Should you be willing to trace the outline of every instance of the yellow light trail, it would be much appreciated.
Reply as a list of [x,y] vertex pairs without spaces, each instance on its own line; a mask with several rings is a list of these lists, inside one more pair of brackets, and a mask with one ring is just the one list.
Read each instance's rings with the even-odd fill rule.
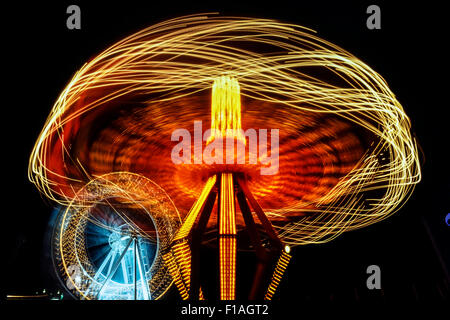
[[[216,182],[216,176],[214,175],[208,179],[199,197],[190,210],[182,225],[178,230],[172,242],[172,246],[169,252],[164,255],[165,261],[170,264],[169,269],[179,292],[183,300],[187,300],[189,297],[191,270],[191,251],[188,242],[188,238],[191,232],[193,226],[199,214],[203,207],[205,202]],[[199,296],[200,300],[204,300],[202,291],[200,287]]]
[[183,281],[181,270],[179,268],[176,263],[172,253],[169,251],[163,255],[163,259],[176,286],[180,295],[183,300],[187,300],[189,297],[188,289]]
[[[366,131],[376,138],[357,165],[338,181],[327,194],[310,200],[308,204],[294,203],[280,209],[263,208],[270,220],[289,214],[296,214],[299,219],[275,227],[284,242],[293,246],[330,241],[345,231],[361,228],[386,218],[398,210],[410,196],[421,175],[416,142],[411,133],[411,123],[402,106],[383,78],[366,64],[348,52],[320,38],[310,29],[269,19],[192,15],[164,21],[138,32],[116,43],[82,66],[69,82],[57,100],[32,151],[29,164],[29,178],[46,197],[64,205],[71,203],[75,193],[93,177],[96,173],[87,171],[78,159],[73,158],[67,138],[77,127],[73,123],[83,115],[103,107],[116,100],[138,95],[148,97],[150,103],[174,101],[181,98],[191,97],[211,89],[211,83],[224,74],[239,81],[241,96],[264,103],[269,103],[305,113],[332,115]],[[313,69],[325,71],[339,81],[326,81],[309,72]],[[251,50],[263,46],[269,54]],[[95,90],[104,93],[85,100]],[[66,169],[69,165],[78,169],[78,174]],[[385,154],[386,162],[380,161],[380,154]]]
[[182,225],[175,236],[174,241],[182,240],[188,237],[197,218],[207,198],[216,182],[216,175],[212,175],[207,181],[199,197],[195,203],[192,207]]
[[220,273],[220,294],[221,300],[235,300],[236,267],[236,226],[235,215],[236,217],[234,190],[233,183],[233,175],[230,173],[222,173],[221,176],[220,203],[219,208],[220,212],[219,217],[219,239]]
[[268,288],[264,298],[266,300],[271,300],[276,291],[277,288],[282,279],[284,273],[287,268],[288,265],[291,257],[289,253],[290,251],[289,247],[287,245],[283,251],[282,251],[280,256],[276,264],[275,269],[273,274]]

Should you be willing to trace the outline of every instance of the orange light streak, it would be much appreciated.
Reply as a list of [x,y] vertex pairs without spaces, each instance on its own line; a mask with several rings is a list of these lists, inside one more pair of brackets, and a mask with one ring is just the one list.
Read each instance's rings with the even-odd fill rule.
[[175,262],[174,258],[171,252],[169,252],[163,255],[163,259],[176,286],[179,292],[181,297],[183,300],[187,300],[189,297],[188,291],[184,283],[182,278],[181,273]]
[[[176,281],[176,285],[180,293],[181,297],[185,300],[189,298],[190,281],[191,273],[191,250],[187,239],[198,216],[203,207],[206,200],[216,182],[216,176],[214,175],[209,178],[204,187],[199,197],[190,210],[183,224],[178,231],[174,238],[170,254],[170,263],[173,263],[176,269],[172,266],[171,274],[178,283]],[[200,289],[199,296],[200,300],[204,299],[201,287]]]
[[277,262],[272,278],[267,291],[264,298],[266,300],[271,300],[281,280],[291,258],[291,256],[289,253],[290,250],[288,246],[282,252]]
[[193,225],[195,222],[207,198],[216,182],[216,175],[214,175],[209,178],[204,187],[199,197],[195,203],[190,210],[183,224],[175,236],[174,241],[183,239],[188,237]]
[[[416,141],[412,135],[410,120],[385,80],[369,66],[347,51],[320,38],[313,30],[268,19],[191,15],[162,22],[140,31],[114,44],[86,63],[74,75],[56,101],[30,155],[29,178],[44,196],[62,205],[70,204],[78,191],[95,176],[118,170],[144,174],[165,189],[184,215],[203,186],[194,177],[209,176],[211,167],[195,165],[181,169],[169,161],[170,139],[166,143],[160,139],[162,132],[169,133],[188,121],[206,119],[202,99],[209,95],[210,83],[216,81],[213,116],[214,128],[238,128],[238,87],[245,106],[244,128],[279,128],[283,143],[280,148],[280,170],[277,176],[265,177],[248,172],[252,177],[249,187],[271,221],[277,220],[276,230],[283,241],[293,246],[327,242],[347,231],[358,229],[380,221],[395,213],[406,201],[421,178],[421,172]],[[125,113],[103,129],[97,137],[85,137],[86,127],[97,124],[96,119],[119,106]],[[361,143],[353,128],[366,132],[369,141]],[[217,116],[227,117],[220,125],[216,122]],[[226,99],[218,92],[226,87]],[[122,101],[133,102],[123,106]]]
[[236,239],[235,202],[233,182],[233,175],[230,173],[222,173],[221,179],[219,225],[220,269],[220,294],[221,300],[235,300],[236,265]]

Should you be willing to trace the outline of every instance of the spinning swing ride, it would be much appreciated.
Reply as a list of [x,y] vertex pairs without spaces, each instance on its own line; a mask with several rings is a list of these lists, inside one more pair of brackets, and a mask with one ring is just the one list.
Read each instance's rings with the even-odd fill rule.
[[[213,236],[218,245],[219,299],[232,300],[240,297],[272,299],[290,259],[291,246],[329,242],[344,232],[364,227],[390,216],[404,204],[421,177],[416,142],[411,135],[409,118],[382,77],[350,53],[316,36],[313,30],[268,19],[192,15],[161,22],[119,41],[82,66],[75,74],[54,105],[30,157],[29,178],[46,197],[65,207],[54,231],[54,256],[58,272],[69,290],[79,299],[160,299],[174,282],[182,299],[202,299],[215,296],[201,287],[201,248],[207,236]],[[196,144],[181,142],[185,162],[175,163],[170,159],[175,143],[171,138],[174,131],[183,127],[192,136],[190,128],[194,120],[211,130],[211,135],[200,138],[200,149],[207,149],[219,141],[231,141],[224,150],[239,144],[246,146],[243,162],[209,163],[199,160]],[[236,256],[245,244],[238,236],[246,232],[257,259],[252,287],[248,293],[236,293]],[[274,128],[279,134],[278,146],[269,141],[264,152],[254,149],[246,130]],[[278,155],[278,170],[272,175],[261,174],[269,148]]]

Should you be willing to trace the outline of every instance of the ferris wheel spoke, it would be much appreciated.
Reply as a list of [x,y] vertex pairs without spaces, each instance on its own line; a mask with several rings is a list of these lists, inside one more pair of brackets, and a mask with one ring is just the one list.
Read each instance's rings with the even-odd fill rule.
[[123,276],[124,282],[126,284],[128,284],[128,274],[126,265],[125,260],[126,259],[122,259],[121,264]]
[[116,254],[116,250],[111,250],[109,254],[112,254],[112,259],[110,261],[107,273],[105,274],[109,275],[111,272],[113,265],[115,257],[117,253]]
[[134,300],[137,300],[137,242],[135,238],[134,240],[133,253],[134,263],[133,261],[134,269]]
[[[114,260],[115,254],[115,252],[111,251],[110,251],[98,269],[93,278],[96,281],[98,280],[104,269],[108,263],[109,261],[110,265],[111,265]],[[94,290],[95,285],[94,284],[95,282],[94,282],[90,284],[86,291],[88,293]]]
[[104,287],[111,279],[116,272],[127,251],[133,240],[134,239],[130,238],[127,243],[125,247],[118,260],[113,263],[115,264],[109,267],[111,267],[109,271],[108,269],[108,274],[106,279],[105,280],[102,284],[97,294],[97,300],[100,295]]
[[144,268],[144,264],[142,258],[139,242],[138,240],[134,240],[136,241],[136,251],[138,268],[140,276],[143,293],[143,299],[146,300],[150,300],[151,296],[148,284],[148,280],[146,276]]

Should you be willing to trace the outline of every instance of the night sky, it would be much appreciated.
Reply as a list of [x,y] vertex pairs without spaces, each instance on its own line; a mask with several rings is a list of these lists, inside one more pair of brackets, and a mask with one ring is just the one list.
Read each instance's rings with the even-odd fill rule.
[[[50,291],[58,289],[48,258],[46,230],[53,207],[27,179],[28,158],[35,141],[54,102],[75,71],[85,62],[116,41],[145,27],[168,18],[199,12],[219,12],[224,15],[233,15],[272,18],[305,26],[317,31],[319,37],[336,44],[355,55],[383,76],[411,119],[413,132],[420,147],[423,179],[408,202],[398,213],[379,223],[360,230],[346,233],[330,243],[294,248],[290,266],[275,299],[286,301],[345,301],[448,300],[450,291],[448,274],[450,265],[448,246],[449,227],[445,224],[445,216],[450,210],[448,203],[450,189],[448,163],[448,102],[445,97],[448,93],[445,74],[448,63],[443,46],[443,9],[437,5],[425,7],[399,1],[394,5],[378,1],[344,2],[346,4],[296,0],[252,3],[242,1],[223,4],[217,1],[178,4],[171,1],[124,1],[119,4],[82,1],[60,1],[53,5],[38,3],[8,5],[3,13],[8,25],[4,29],[7,45],[2,50],[7,54],[2,67],[6,67],[3,114],[3,153],[4,210],[6,235],[3,247],[6,253],[7,272],[2,285],[5,294],[32,294],[45,288]],[[67,30],[65,9],[71,4],[79,4],[82,14],[82,30]],[[371,4],[379,4],[382,14],[382,30],[367,30],[365,9]],[[383,289],[369,291],[366,287],[366,267],[372,264],[380,265]],[[178,300],[175,293],[168,296],[168,300]]]

